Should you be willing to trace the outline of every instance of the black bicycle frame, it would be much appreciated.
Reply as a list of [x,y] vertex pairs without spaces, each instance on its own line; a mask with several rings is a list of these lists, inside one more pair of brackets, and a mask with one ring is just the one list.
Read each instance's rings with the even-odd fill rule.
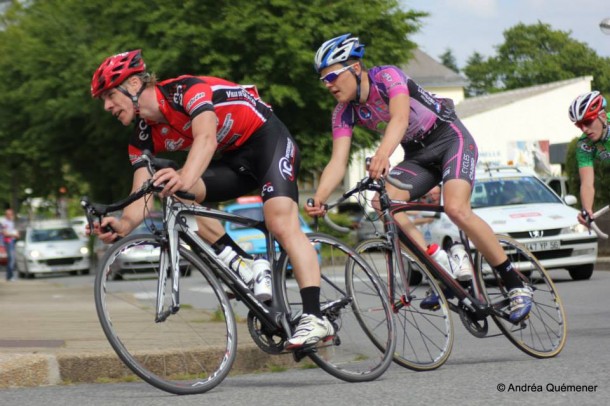
[[[277,293],[281,292],[279,273],[281,272],[278,254],[275,250],[275,239],[265,226],[265,222],[210,208],[192,205],[188,206],[181,203],[174,203],[166,209],[175,214],[175,218],[182,224],[186,224],[186,215],[192,215],[202,217],[208,217],[231,222],[258,229],[265,235],[267,252],[267,257],[271,265],[273,275],[272,280],[274,294],[269,305],[258,300],[253,294],[252,290],[233,272],[227,272],[224,265],[213,254],[210,247],[202,241],[200,237],[185,227],[177,227],[179,239],[187,243],[191,248],[197,257],[205,263],[223,283],[227,285],[235,295],[237,299],[242,301],[270,331],[281,328],[290,333],[287,315],[284,310],[286,306],[279,300],[284,299]],[[167,230],[172,230],[169,224]],[[166,218],[172,217],[166,214]]]

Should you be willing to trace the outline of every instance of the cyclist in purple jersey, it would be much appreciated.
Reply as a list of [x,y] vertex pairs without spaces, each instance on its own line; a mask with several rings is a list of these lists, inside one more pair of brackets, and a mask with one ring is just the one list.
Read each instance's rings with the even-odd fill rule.
[[[388,184],[387,189],[391,199],[408,200],[419,198],[439,182],[443,181],[443,198],[445,211],[452,221],[465,232],[488,261],[498,270],[510,292],[511,302],[511,321],[517,322],[525,318],[531,309],[532,291],[522,283],[496,238],[491,227],[471,210],[470,199],[478,155],[476,143],[468,131],[457,117],[451,100],[439,98],[426,91],[396,66],[379,66],[366,70],[361,60],[364,54],[364,47],[356,37],[346,34],[326,41],[318,50],[313,61],[322,81],[338,102],[332,117],[333,147],[331,159],[323,171],[314,199],[314,206],[305,208],[310,215],[324,214],[323,204],[344,178],[349,158],[353,126],[358,125],[381,134],[381,141],[370,163],[369,175],[376,179],[389,173],[403,183],[414,186],[410,191],[401,190]],[[425,241],[420,232],[403,213],[398,220],[402,229],[425,249]],[[403,161],[390,170],[389,158],[400,144],[405,154]],[[438,302],[438,298],[428,297],[421,303],[426,306]]]

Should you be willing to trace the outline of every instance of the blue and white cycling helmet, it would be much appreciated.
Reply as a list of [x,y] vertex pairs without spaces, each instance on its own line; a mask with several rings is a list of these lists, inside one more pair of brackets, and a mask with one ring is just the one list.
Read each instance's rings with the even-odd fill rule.
[[363,57],[365,51],[363,44],[360,44],[358,37],[351,37],[351,33],[348,33],[329,40],[323,43],[316,53],[314,60],[314,65],[317,72],[319,72],[325,68],[334,64],[344,62],[350,59],[359,59]]

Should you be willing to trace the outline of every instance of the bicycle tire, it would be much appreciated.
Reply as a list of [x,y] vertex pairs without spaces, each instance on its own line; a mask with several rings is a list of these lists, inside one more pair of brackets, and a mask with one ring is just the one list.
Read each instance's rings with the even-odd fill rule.
[[[236,321],[228,298],[214,275],[190,250],[180,245],[180,265],[182,273],[190,276],[180,278],[180,310],[162,322],[155,322],[160,243],[153,235],[134,235],[120,240],[109,248],[97,270],[94,293],[97,312],[102,328],[110,344],[124,364],[140,378],[159,389],[178,395],[201,394],[219,385],[229,372],[236,357],[237,343]],[[172,280],[168,279],[164,291],[164,301],[170,304]],[[113,274],[120,269],[122,273],[122,280],[114,280]],[[125,372],[117,371],[117,378],[124,378]]]
[[[335,338],[325,343],[319,343],[315,352],[308,353],[309,358],[322,369],[334,376],[347,382],[361,382],[374,380],[383,374],[391,365],[395,344],[395,326],[385,289],[381,281],[370,269],[364,260],[350,247],[333,237],[319,233],[310,233],[306,235],[317,250],[322,275],[320,302],[323,312],[335,326],[336,332]],[[286,271],[291,265],[285,252],[280,258],[281,272],[282,299],[291,313],[291,326],[295,327],[302,312],[302,303],[298,285],[295,280],[288,279]],[[354,278],[348,275],[358,273],[361,279],[367,281],[368,293],[366,303],[355,296],[353,289],[346,281]],[[367,329],[362,323],[362,319],[372,320],[379,324],[377,339],[383,343],[381,347],[369,339]]]
[[[438,283],[423,264],[409,252],[405,248],[401,251],[405,267],[409,269],[408,280],[411,281],[416,268],[419,273],[416,282],[405,287],[397,273],[398,269],[397,258],[387,240],[381,239],[364,240],[355,249],[379,276],[388,283],[388,273],[387,268],[388,260],[393,261],[394,277],[395,300],[399,301],[401,297],[412,298],[409,303],[394,311],[397,329],[396,334],[396,348],[394,354],[394,362],[409,369],[417,371],[424,371],[436,369],[445,363],[451,353],[454,340],[454,333],[451,313],[447,302]],[[432,310],[422,309],[419,305],[428,294],[436,294],[440,297],[438,309]],[[375,330],[371,327],[370,335],[375,336]]]
[[498,241],[506,253],[514,268],[519,274],[522,281],[534,290],[532,307],[528,317],[516,325],[508,321],[509,307],[508,293],[497,271],[486,262],[482,255],[477,255],[476,262],[477,273],[487,301],[500,311],[501,315],[492,314],[492,318],[504,335],[518,348],[527,354],[537,358],[548,358],[556,356],[564,347],[567,335],[567,326],[565,313],[561,299],[549,274],[531,252],[522,244],[510,237],[497,234]]

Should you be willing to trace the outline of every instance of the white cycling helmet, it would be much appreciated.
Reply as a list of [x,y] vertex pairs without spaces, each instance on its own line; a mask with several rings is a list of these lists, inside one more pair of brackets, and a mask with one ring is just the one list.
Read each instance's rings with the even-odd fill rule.
[[600,111],[606,109],[606,101],[599,91],[592,91],[581,95],[580,95],[574,99],[569,108],[569,117],[572,122],[578,123],[584,120],[588,120],[595,119],[598,115]]
[[353,37],[348,33],[329,40],[323,43],[316,53],[314,60],[314,65],[317,72],[319,72],[325,68],[334,64],[344,62],[350,59],[359,59],[363,57],[364,53],[364,45],[360,44],[358,37]]

